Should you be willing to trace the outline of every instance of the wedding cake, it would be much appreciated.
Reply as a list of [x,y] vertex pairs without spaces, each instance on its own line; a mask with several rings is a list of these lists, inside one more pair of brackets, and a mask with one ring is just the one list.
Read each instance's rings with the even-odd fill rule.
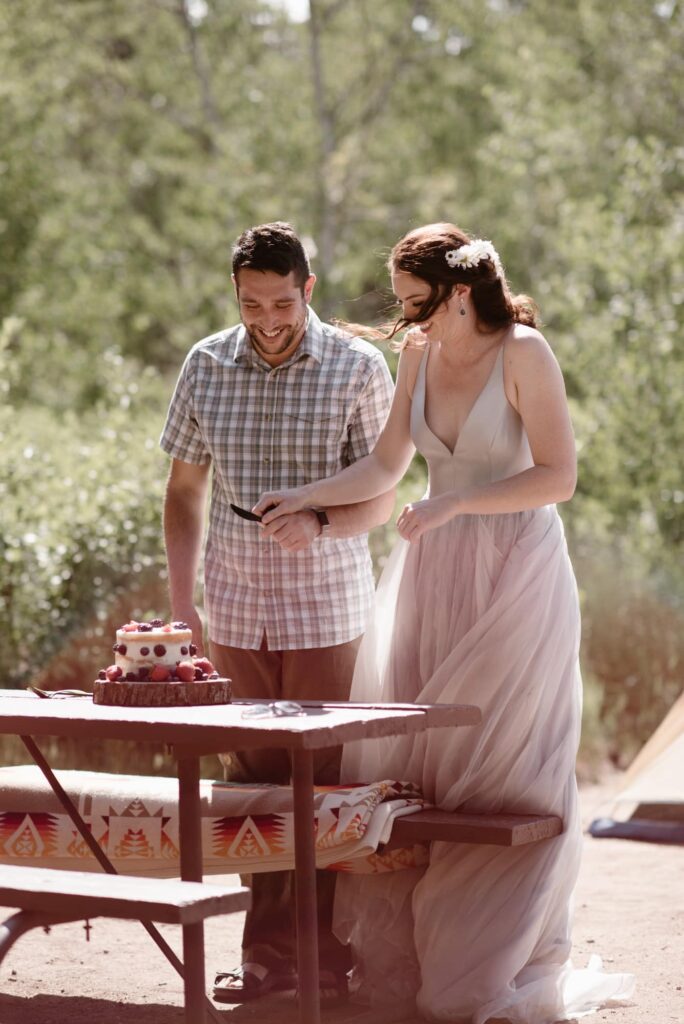
[[100,671],[93,690],[94,702],[104,704],[150,706],[214,704],[231,702],[230,680],[221,677],[207,657],[198,657],[190,627],[184,622],[167,622],[157,618],[146,621],[131,620],[116,631],[116,641],[113,646],[114,662]]

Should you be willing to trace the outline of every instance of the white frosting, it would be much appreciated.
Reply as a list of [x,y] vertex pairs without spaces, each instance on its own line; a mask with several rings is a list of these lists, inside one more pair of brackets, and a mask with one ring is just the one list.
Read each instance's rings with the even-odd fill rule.
[[[170,668],[174,667],[179,661],[190,660],[190,645],[192,641],[192,631],[188,629],[167,631],[157,628],[145,632],[117,630],[116,637],[117,645],[125,645],[126,653],[115,652],[115,664],[121,668],[123,672],[135,672],[142,667],[151,667],[155,665],[163,665]],[[164,653],[155,653],[154,647],[164,646]]]

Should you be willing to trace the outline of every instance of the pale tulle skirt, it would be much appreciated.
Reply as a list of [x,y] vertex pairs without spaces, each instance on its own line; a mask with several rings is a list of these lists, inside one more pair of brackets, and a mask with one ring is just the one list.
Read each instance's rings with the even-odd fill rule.
[[347,744],[342,779],[356,782],[393,778],[418,782],[428,800],[447,810],[553,813],[564,818],[564,834],[531,847],[503,848],[465,844],[433,843],[429,868],[372,876],[342,876],[337,884],[336,931],[352,944],[361,996],[375,1003],[415,1000],[426,1019],[481,1023],[495,1016],[520,1024],[544,1024],[581,1015],[610,1000],[628,998],[633,986],[631,976],[603,974],[597,962],[580,972],[569,963],[571,897],[579,867],[581,845],[574,766],[581,720],[581,684],[578,667],[580,622],[577,591],[561,523],[554,506],[517,514],[458,517],[424,536],[416,546],[400,541],[389,559],[378,588],[375,620],[361,645],[351,699],[369,701],[474,703],[483,710],[481,726],[429,730],[421,735]]

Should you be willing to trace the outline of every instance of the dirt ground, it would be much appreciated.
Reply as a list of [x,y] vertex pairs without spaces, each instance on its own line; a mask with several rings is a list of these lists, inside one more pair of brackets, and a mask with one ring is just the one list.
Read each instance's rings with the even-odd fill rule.
[[[684,1020],[684,848],[613,840],[595,840],[586,836],[582,871],[576,896],[573,960],[582,967],[593,952],[601,955],[608,970],[633,972],[637,977],[637,990],[630,1004],[598,1011],[590,1020],[622,1024],[682,1024]],[[93,922],[89,943],[81,923],[56,926],[49,936],[37,931],[21,938],[0,966],[0,1024],[183,1024],[182,983],[138,923],[100,919]],[[210,920],[206,927],[207,979],[210,984],[214,971],[238,964],[242,915]],[[298,1018],[291,1004],[273,999],[249,1006],[219,1009],[219,1018],[230,1024],[294,1023]],[[324,1013],[325,1024],[383,1024],[400,1019],[418,1024],[418,1018],[374,1013],[348,1008]],[[581,789],[584,822],[596,816],[614,781]],[[167,939],[180,954],[180,931],[170,926],[160,926]],[[231,885],[230,875],[216,880]]]

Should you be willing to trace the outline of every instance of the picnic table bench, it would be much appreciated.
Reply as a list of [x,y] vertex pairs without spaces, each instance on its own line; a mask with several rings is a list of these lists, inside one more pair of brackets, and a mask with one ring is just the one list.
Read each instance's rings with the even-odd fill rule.
[[[0,925],[0,962],[18,939],[29,930],[82,919],[105,917],[190,926],[203,922],[209,917],[247,909],[250,903],[250,890],[242,886],[225,887],[207,883],[72,871],[9,865],[0,867],[0,905],[19,910]],[[184,942],[184,961],[176,965],[184,979],[186,1011],[190,1012],[195,994],[205,990],[204,958]]]
[[[58,781],[68,799],[60,799],[36,764],[0,768],[0,863],[25,864],[74,870],[97,870],[95,841],[120,872],[171,878],[181,873],[178,852],[178,787],[175,779],[72,770],[60,772]],[[425,807],[415,786],[388,782],[369,785],[317,787],[314,808],[317,867],[349,871],[411,866],[408,856],[389,858],[387,853],[437,841],[513,846],[539,842],[561,833],[561,819],[546,814],[468,813]],[[284,786],[235,784],[200,779],[203,873],[246,873],[263,870],[291,870],[294,861],[291,790]],[[85,827],[89,830],[90,850],[75,835]],[[84,821],[74,821],[75,807]],[[422,863],[428,856],[419,852]]]

